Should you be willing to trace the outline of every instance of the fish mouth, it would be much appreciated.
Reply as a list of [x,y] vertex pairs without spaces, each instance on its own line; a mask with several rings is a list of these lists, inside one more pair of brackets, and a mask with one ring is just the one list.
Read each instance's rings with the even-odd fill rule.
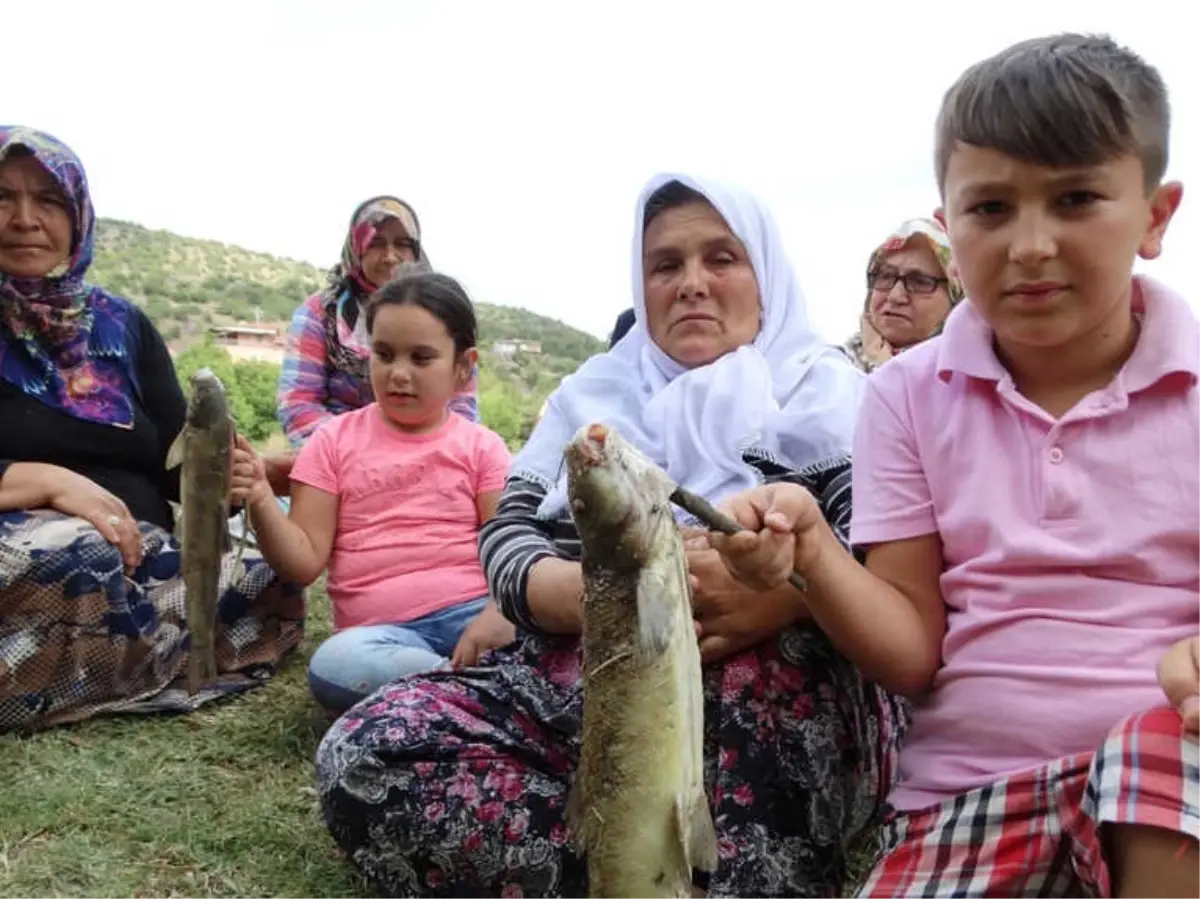
[[602,424],[594,423],[588,427],[583,440],[577,444],[580,461],[587,465],[596,465],[602,462],[610,433],[608,428]]

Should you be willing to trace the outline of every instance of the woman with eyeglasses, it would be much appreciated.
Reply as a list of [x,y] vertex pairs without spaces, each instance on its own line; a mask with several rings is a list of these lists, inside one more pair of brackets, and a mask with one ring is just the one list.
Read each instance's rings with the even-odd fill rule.
[[898,353],[939,333],[950,310],[963,296],[963,289],[953,269],[950,244],[944,228],[934,219],[916,218],[905,222],[871,254],[867,268],[867,294],[858,332],[845,345],[846,352],[864,372],[870,372]]

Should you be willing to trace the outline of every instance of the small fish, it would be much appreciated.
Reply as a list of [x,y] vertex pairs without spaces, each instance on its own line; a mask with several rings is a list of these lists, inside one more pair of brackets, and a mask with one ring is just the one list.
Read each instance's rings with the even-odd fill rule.
[[231,545],[228,527],[231,458],[235,429],[221,379],[205,367],[192,374],[185,425],[167,453],[167,470],[181,465],[181,510],[177,529],[181,550],[189,635],[188,692],[193,695],[218,677],[214,640],[222,558]]
[[565,450],[569,501],[581,541],[583,578],[583,721],[581,757],[565,812],[574,847],[586,855],[590,896],[691,897],[693,868],[713,872],[717,864],[716,836],[703,784],[703,690],[684,546],[670,500],[676,486],[668,476],[616,433],[599,423],[582,428]]

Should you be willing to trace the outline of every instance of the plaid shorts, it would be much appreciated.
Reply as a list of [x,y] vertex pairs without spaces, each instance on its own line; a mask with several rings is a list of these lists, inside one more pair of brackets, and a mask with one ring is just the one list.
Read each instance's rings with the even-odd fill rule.
[[880,857],[858,895],[865,897],[932,896],[1112,896],[1109,872],[1099,837],[1099,826],[1106,822],[1152,825],[1200,839],[1200,747],[1193,736],[1184,736],[1179,714],[1164,707],[1129,717],[1114,729],[1098,752],[1065,757],[1043,767],[955,797],[936,806],[903,814],[892,813],[880,834]]

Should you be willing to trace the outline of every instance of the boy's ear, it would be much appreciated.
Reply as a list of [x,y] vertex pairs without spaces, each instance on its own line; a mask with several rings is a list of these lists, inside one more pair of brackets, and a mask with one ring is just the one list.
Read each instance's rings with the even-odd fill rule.
[[945,216],[945,211],[943,206],[938,206],[933,212],[933,218],[941,225],[944,230],[947,226]]
[[1138,247],[1138,255],[1147,260],[1156,258],[1162,253],[1162,243],[1168,226],[1182,200],[1183,186],[1180,181],[1172,181],[1159,185],[1151,195],[1149,203],[1150,213],[1147,229]]

